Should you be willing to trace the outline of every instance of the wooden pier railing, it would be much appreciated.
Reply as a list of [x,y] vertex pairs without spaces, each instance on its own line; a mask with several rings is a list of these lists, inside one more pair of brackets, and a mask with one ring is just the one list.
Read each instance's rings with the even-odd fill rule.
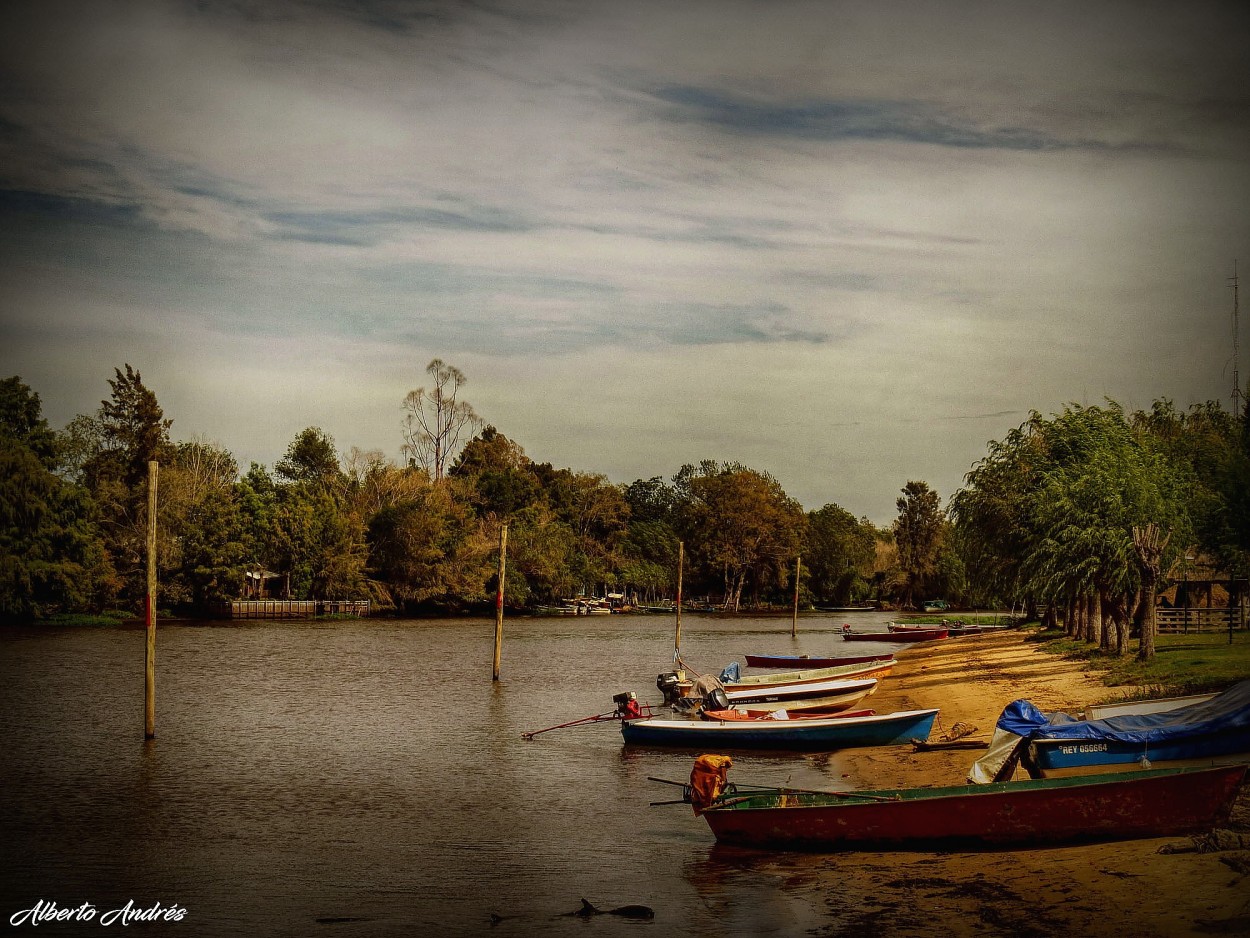
[[295,618],[300,619],[313,618],[320,615],[342,615],[364,617],[369,616],[370,600],[236,600],[213,604],[209,611],[216,617],[235,619],[274,619]]

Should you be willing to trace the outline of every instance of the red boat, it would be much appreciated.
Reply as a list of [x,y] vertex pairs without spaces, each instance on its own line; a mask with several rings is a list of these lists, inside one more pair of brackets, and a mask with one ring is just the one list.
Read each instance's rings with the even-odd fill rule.
[[833,792],[814,792],[777,789],[744,792],[716,787],[712,800],[693,802],[697,813],[703,813],[718,842],[743,846],[832,852],[851,849],[900,850],[994,849],[1181,835],[1208,830],[1227,820],[1247,770],[1245,764],[1215,768],[1168,769],[939,788]]
[[877,661],[887,661],[893,658],[892,652],[887,654],[843,657],[818,657],[786,655],[744,655],[748,667],[797,669],[798,668],[814,668],[835,667],[852,664],[865,664]]
[[906,642],[916,642],[946,639],[950,633],[948,628],[933,628],[898,631],[876,632],[853,632],[845,629],[842,634],[845,641],[870,641],[895,643]]
[[914,623],[900,623],[890,622],[887,626],[888,630],[892,632],[927,631],[936,628],[946,628],[949,636],[979,634],[983,631],[983,627],[978,625],[968,625],[958,622],[938,626]]

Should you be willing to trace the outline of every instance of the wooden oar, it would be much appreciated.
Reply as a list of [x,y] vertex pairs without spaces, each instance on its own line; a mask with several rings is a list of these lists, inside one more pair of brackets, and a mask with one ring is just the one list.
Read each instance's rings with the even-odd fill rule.
[[556,729],[569,727],[594,722],[598,722],[613,719],[620,719],[619,715],[615,710],[613,712],[586,717],[549,727],[533,731],[521,733],[521,737],[528,740],[539,734]]
[[[752,788],[763,791],[775,791],[789,793],[802,793],[832,796],[846,798],[859,798],[865,800],[892,802],[901,800],[901,796],[888,796],[874,795],[852,791],[839,791],[804,789],[779,786],[767,786],[735,781],[731,784],[739,788]],[[686,783],[655,777],[647,776],[648,780],[676,786],[686,787]],[[739,799],[732,802],[737,804]]]
[[902,800],[900,795],[889,796],[875,795],[863,792],[827,790],[819,790],[796,788],[781,786],[766,786],[734,781],[736,787],[752,788],[761,791],[773,791],[786,793],[812,794],[845,798],[857,798],[865,800],[888,802],[894,802]]

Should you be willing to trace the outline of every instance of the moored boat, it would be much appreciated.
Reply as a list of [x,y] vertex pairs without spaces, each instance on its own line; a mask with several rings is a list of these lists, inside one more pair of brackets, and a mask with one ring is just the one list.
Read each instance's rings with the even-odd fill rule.
[[720,689],[730,706],[754,705],[768,710],[788,706],[792,707],[805,705],[833,710],[849,708],[876,691],[879,683],[875,677],[844,680],[812,681],[771,686],[748,686],[726,685]]
[[903,643],[939,640],[948,638],[950,629],[942,628],[930,628],[910,630],[878,632],[856,632],[845,629],[842,634],[843,639],[849,641],[867,641]]
[[1115,716],[1136,715],[1165,712],[1213,699],[1216,694],[1200,694],[1175,697],[1116,702],[1086,705],[1083,714],[1085,720],[1100,720]]
[[1245,681],[1212,698],[1161,712],[1129,713],[1098,720],[1079,720],[1063,713],[1044,714],[1027,700],[1017,700],[1008,705],[998,719],[988,753],[973,766],[973,781],[1001,778],[1018,761],[1035,777],[1049,778],[1119,772],[1135,767],[1168,767],[1250,763],[1250,681]]
[[701,710],[699,714],[701,719],[722,721],[731,720],[739,721],[762,720],[813,719],[836,717],[840,719],[875,715],[876,711],[872,709],[864,709],[835,711],[812,708],[779,708],[775,710],[734,708],[725,710]]
[[763,687],[805,683],[835,679],[840,680],[855,678],[874,677],[879,679],[887,675],[896,663],[893,655],[886,655],[872,660],[840,665],[806,668],[785,672],[773,672],[764,674],[742,675],[736,679],[725,682],[726,688],[749,687]]
[[748,667],[777,668],[786,668],[790,669],[836,667],[847,665],[863,664],[880,661],[893,661],[893,653],[886,653],[877,655],[826,657],[799,655],[745,655],[744,658]]
[[928,709],[852,717],[835,717],[787,720],[699,720],[654,718],[621,722],[621,730],[625,743],[698,748],[735,749],[747,748],[804,751],[830,751],[835,749],[904,744],[915,738],[926,739],[939,710]]
[[1209,769],[1166,769],[1101,776],[913,789],[888,789],[825,793],[787,790],[729,791],[696,808],[705,817],[718,842],[742,846],[830,852],[855,849],[894,850],[998,849],[1180,835],[1207,830],[1227,819],[1247,770],[1244,765]]
[[[887,655],[873,660],[821,668],[802,669],[797,671],[742,676],[736,662],[726,667],[712,686],[723,685],[726,690],[778,687],[842,680],[849,680],[886,677],[894,664],[893,655]],[[710,677],[705,677],[696,681],[676,672],[668,672],[657,677],[657,686],[665,695],[666,699],[675,700],[685,697],[704,696]]]
[[892,632],[906,632],[929,631],[938,628],[947,630],[949,636],[965,634],[977,634],[981,631],[981,627],[977,625],[969,625],[958,621],[953,623],[944,622],[939,625],[916,623],[901,623],[892,621],[887,623],[887,629]]

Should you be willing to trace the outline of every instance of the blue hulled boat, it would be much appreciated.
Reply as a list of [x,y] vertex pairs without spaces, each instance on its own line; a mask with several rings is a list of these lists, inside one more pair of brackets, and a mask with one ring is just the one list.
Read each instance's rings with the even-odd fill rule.
[[1097,720],[1080,720],[1061,712],[1044,714],[1027,700],[1015,700],[1001,713],[987,755],[974,766],[972,780],[982,782],[1000,777],[1018,761],[1035,777],[1049,778],[1123,771],[1134,768],[1250,763],[1250,681],[1245,681],[1212,698],[1161,712],[1128,713]]
[[701,720],[675,719],[648,719],[623,721],[621,729],[625,743],[727,750],[747,748],[804,751],[825,751],[847,748],[903,744],[915,739],[927,739],[938,712],[937,708],[853,717],[833,717],[817,719]]

